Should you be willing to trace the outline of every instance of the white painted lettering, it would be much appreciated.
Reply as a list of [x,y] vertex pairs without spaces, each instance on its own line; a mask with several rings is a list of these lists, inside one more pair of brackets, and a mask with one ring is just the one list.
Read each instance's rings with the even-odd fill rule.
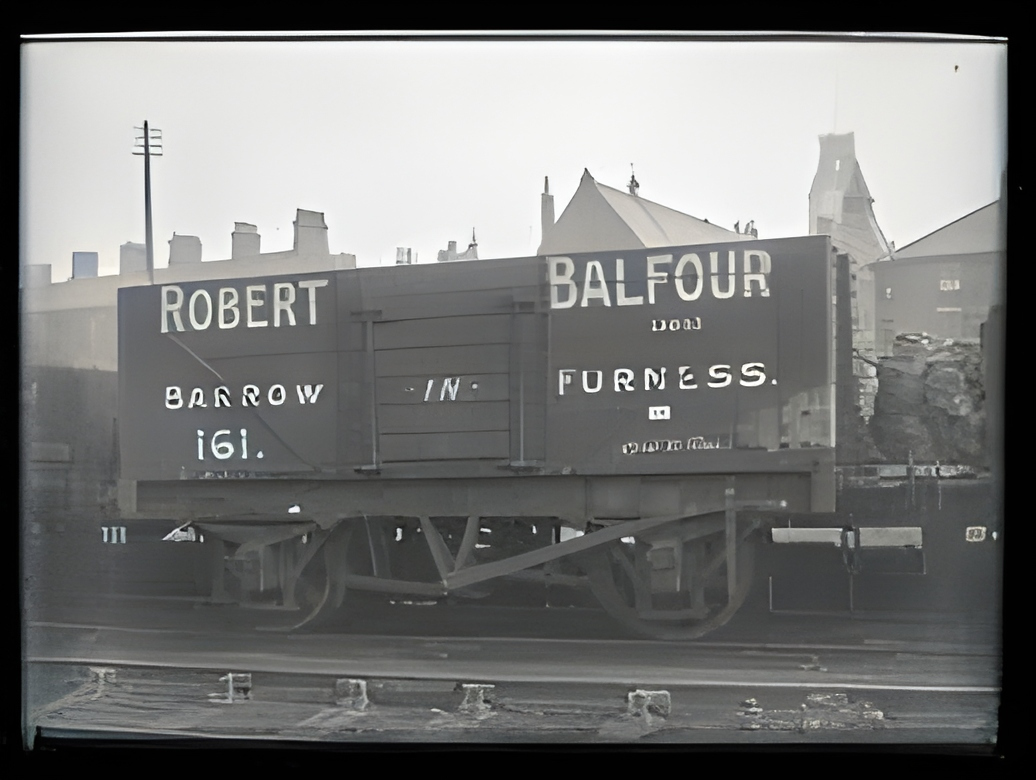
[[453,378],[444,378],[440,394],[440,401],[444,401],[448,397],[450,401],[455,401],[459,390],[460,382],[460,377]]
[[[551,309],[571,308],[575,304],[577,297],[577,284],[572,280],[575,270],[574,262],[568,257],[549,257],[548,262],[548,278],[551,290]],[[567,288],[566,298],[563,302],[559,298],[559,288],[562,284]]]
[[[582,383],[584,392],[589,393],[595,393],[601,390],[603,383],[603,371],[598,370],[594,371],[582,371]],[[596,375],[596,383],[594,387],[591,387],[588,380],[591,375]]]
[[425,402],[429,401],[430,395],[433,387],[434,379],[428,379],[427,381],[425,394],[423,399]]
[[[265,305],[265,293],[266,289],[265,285],[250,285],[245,287],[246,295],[246,321],[247,327],[265,327],[269,324],[267,320],[259,320],[254,317],[253,309]],[[259,295],[258,299],[256,296],[257,292]]]
[[[168,315],[172,314],[175,330],[181,332],[185,330],[179,311],[183,303],[183,291],[178,285],[170,285],[168,286],[163,286],[161,290],[163,303],[162,307],[161,328],[161,333],[165,333],[169,332],[168,321]],[[170,292],[172,295],[172,300],[170,300]]]
[[761,363],[747,363],[742,366],[740,384],[747,387],[753,387],[758,386],[764,383],[766,378],[764,371],[764,365]]
[[611,306],[611,303],[601,263],[597,261],[588,261],[586,270],[581,307],[587,307],[590,299],[602,300],[604,306]]
[[234,448],[232,443],[228,441],[223,441],[217,442],[217,437],[224,436],[229,436],[231,432],[229,429],[222,429],[213,434],[211,442],[211,450],[213,454],[217,459],[224,460],[230,458],[234,453]]
[[709,367],[709,374],[716,382],[708,382],[708,387],[724,387],[730,384],[732,377],[730,373],[731,366],[723,364]]
[[616,305],[620,306],[639,305],[643,305],[643,296],[637,296],[627,297],[625,293],[624,262],[624,258],[616,258]]
[[[208,292],[202,289],[198,289],[192,294],[189,301],[189,308],[188,312],[190,325],[195,330],[204,330],[208,328],[211,322],[212,316],[212,301]],[[196,302],[200,299],[204,300],[205,304],[205,315],[204,320],[199,321],[196,315]]]
[[572,375],[575,374],[575,370],[569,369],[559,369],[558,384],[558,395],[560,396],[564,395],[564,390],[566,386],[571,384],[572,380]]
[[308,298],[309,324],[313,325],[317,324],[316,309],[316,289],[324,287],[329,283],[327,279],[322,279],[318,280],[307,280],[298,282],[298,288],[308,290]]
[[[648,392],[666,389],[669,367],[661,366],[634,369],[624,368],[615,369],[613,375],[613,389],[616,393],[642,390]],[[570,395],[574,390],[581,389],[583,393],[592,394],[603,391],[603,370],[560,369],[558,373],[558,396]],[[768,380],[763,362],[752,362],[740,364],[738,382],[743,387],[759,387]],[[734,378],[732,365],[726,364],[714,364],[707,368],[709,380],[707,386],[713,388],[732,386]],[[682,365],[674,368],[678,390],[698,389],[693,366]],[[635,379],[643,371],[643,387],[637,388]],[[576,385],[573,378],[578,371],[581,375],[581,383]]]
[[[771,259],[769,254],[762,250],[744,250],[744,297],[752,297],[751,283],[755,282],[759,286],[760,296],[769,297],[768,277],[771,270]],[[759,258],[759,273],[752,272],[752,257]]]
[[644,385],[646,390],[663,390],[665,387],[665,380],[666,368],[662,367],[657,371],[651,368],[645,368],[644,375]]
[[672,261],[672,255],[664,255],[662,256],[649,256],[646,258],[647,268],[647,284],[648,300],[649,304],[655,304],[655,289],[656,285],[668,282],[668,271],[657,270],[656,266],[670,264]]
[[701,330],[701,320],[698,316],[694,318],[674,319],[669,320],[659,319],[651,319],[651,328],[652,332],[666,331],[697,330]]
[[[240,315],[237,307],[238,299],[238,294],[235,288],[219,288],[218,324],[220,329],[227,329],[236,327],[240,320]],[[225,314],[229,311],[232,315],[232,319],[228,321]]]
[[[290,282],[277,282],[273,286],[271,299],[266,285],[248,285],[244,287],[244,319],[247,327],[266,327],[271,324],[268,316],[263,318],[264,310],[273,312],[273,327],[295,326],[297,322],[293,306],[297,298],[296,285]],[[220,287],[214,305],[212,292],[203,288],[192,292],[186,305],[190,329],[197,331],[207,330],[211,326],[214,315],[219,329],[232,329],[241,324],[242,316],[239,289],[232,287]],[[161,333],[185,331],[182,313],[185,302],[184,289],[178,285],[166,285],[161,288]],[[308,291],[309,324],[315,325],[317,317],[316,290],[329,284],[329,279],[298,281],[297,286]]]
[[[684,301],[696,301],[702,292],[704,277],[703,269],[700,258],[694,253],[682,255],[674,271],[674,282],[678,296]],[[689,263],[693,268],[692,273],[687,275],[694,279],[695,286],[692,292],[688,293],[684,285],[685,278],[685,270]]]
[[622,454],[639,454],[661,452],[680,452],[684,450],[729,449],[729,443],[725,447],[720,438],[706,440],[703,436],[692,436],[685,442],[679,439],[668,439],[639,442],[628,442],[621,445]]
[[273,297],[274,315],[274,327],[280,327],[282,312],[286,317],[287,321],[290,326],[296,326],[295,316],[292,307],[296,297],[295,289],[293,283],[276,283],[273,285],[274,293]]
[[[706,274],[710,277],[708,290],[714,298],[721,300],[733,298],[738,288],[737,276],[742,273],[744,297],[770,297],[769,280],[773,260],[768,252],[760,249],[730,249],[709,252],[709,269],[704,268],[704,256],[694,252],[681,255],[678,260],[672,255],[649,255],[644,258],[645,268],[646,294],[628,295],[626,258],[618,257],[575,261],[568,256],[548,257],[547,277],[551,288],[551,309],[572,308],[578,304],[582,309],[593,305],[618,306],[654,305],[660,301],[659,286],[673,281],[676,295],[683,303],[699,300],[706,287]],[[614,293],[610,286],[614,278]],[[724,258],[726,267],[720,268]],[[608,263],[614,261],[614,270]]]
[[699,386],[695,383],[693,373],[690,366],[679,366],[678,371],[680,377],[679,388],[682,389],[695,389]]
[[180,387],[174,386],[167,386],[165,404],[168,409],[177,409],[182,407],[183,403],[183,399]]
[[[231,429],[222,429],[215,432],[209,441],[209,452],[216,458],[220,460],[227,460],[235,454],[235,447],[230,439]],[[199,428],[196,432],[197,440],[197,457],[199,461],[204,461],[206,457],[205,442],[205,431]],[[248,431],[244,428],[240,428],[240,458],[248,460]],[[263,455],[261,450],[256,453],[256,457],[261,459]],[[200,537],[200,541],[204,541],[204,537]],[[193,539],[193,529],[190,533]]]
[[[185,408],[185,394],[179,386],[168,386],[165,390],[165,405],[167,409],[194,408],[208,408],[206,395],[209,391],[202,387],[192,388]],[[324,385],[320,384],[314,385],[296,385],[300,404],[316,404]],[[247,384],[242,387],[242,407],[258,407],[264,394],[257,385]],[[273,406],[281,406],[287,401],[288,395],[285,385],[276,383],[269,386],[265,393],[266,400]],[[218,409],[232,407],[231,392],[227,386],[221,385],[212,389],[213,406]]]
[[323,383],[315,386],[307,384],[305,385],[297,385],[297,391],[300,403],[305,404],[308,400],[308,403],[312,404],[316,403],[318,397],[323,387]]
[[733,250],[728,250],[727,255],[727,278],[728,282],[726,290],[721,290],[719,285],[720,277],[718,266],[719,264],[719,252],[710,252],[711,288],[714,297],[718,299],[725,299],[730,298],[734,295],[735,287],[735,254]]

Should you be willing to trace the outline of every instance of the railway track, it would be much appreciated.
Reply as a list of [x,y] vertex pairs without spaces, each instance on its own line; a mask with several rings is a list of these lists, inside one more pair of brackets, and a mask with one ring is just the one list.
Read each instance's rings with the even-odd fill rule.
[[765,742],[954,743],[989,746],[995,741],[997,689],[984,686],[943,686],[828,682],[720,680],[623,682],[618,679],[572,681],[457,677],[347,677],[310,673],[242,672],[145,666],[89,666],[50,663],[34,673],[75,685],[68,694],[34,708],[27,726],[30,737],[56,744],[79,737],[98,740],[136,735],[150,738],[338,741],[505,742],[509,741],[624,742],[636,741],[713,742]]
[[[959,634],[933,631],[926,642],[901,630],[899,639],[875,629],[864,642],[832,636],[830,642],[711,641],[677,645],[656,641],[527,639],[509,637],[377,636],[338,633],[295,635],[38,623],[28,627],[29,707],[26,736],[54,744],[123,736],[324,741],[567,741],[781,742],[956,743],[989,747],[996,739],[1000,657],[996,646],[960,643]],[[248,683],[232,702],[230,674]],[[361,685],[368,704],[356,705]]]

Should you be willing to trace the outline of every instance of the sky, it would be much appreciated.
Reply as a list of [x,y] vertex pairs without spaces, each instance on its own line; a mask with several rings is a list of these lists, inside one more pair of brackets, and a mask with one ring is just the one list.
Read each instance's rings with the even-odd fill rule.
[[331,252],[355,254],[360,267],[395,263],[395,247],[411,247],[420,263],[432,262],[451,239],[463,250],[476,230],[480,258],[533,256],[540,241],[540,194],[547,175],[559,217],[587,168],[597,181],[624,190],[633,166],[642,197],[727,227],[753,220],[761,239],[808,234],[808,194],[818,160],[820,134],[854,132],[857,156],[885,237],[901,247],[997,199],[1006,158],[1006,43],[968,42],[559,41],[340,41],[26,41],[22,47],[20,251],[22,264],[51,264],[53,282],[69,278],[73,251],[97,251],[101,275],[117,273],[120,244],[145,241],[143,157],[132,155],[136,127],[146,121],[163,132],[163,156],[151,159],[155,267],[167,266],[172,233],[199,236],[205,260],[229,259],[235,221],[257,225],[263,253],[290,249],[296,208],[324,212]]

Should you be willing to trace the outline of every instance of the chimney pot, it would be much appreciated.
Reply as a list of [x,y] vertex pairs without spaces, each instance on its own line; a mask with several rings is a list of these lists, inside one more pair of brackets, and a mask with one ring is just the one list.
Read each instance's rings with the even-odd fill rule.
[[98,252],[73,252],[73,269],[72,278],[96,278],[98,275]]
[[202,259],[202,246],[200,240],[197,236],[185,235],[179,235],[174,232],[173,236],[169,243],[170,248],[169,265],[190,264],[200,263]]
[[328,255],[329,251],[326,225],[323,213],[298,209],[294,226],[294,249],[298,255]]
[[142,272],[147,271],[146,248],[146,244],[127,242],[120,246],[119,274]]
[[50,285],[52,280],[51,264],[31,264],[25,267],[25,271],[23,287],[30,288],[44,287]]
[[232,234],[232,259],[258,256],[260,252],[260,236],[255,225],[249,223],[235,222],[235,228]]

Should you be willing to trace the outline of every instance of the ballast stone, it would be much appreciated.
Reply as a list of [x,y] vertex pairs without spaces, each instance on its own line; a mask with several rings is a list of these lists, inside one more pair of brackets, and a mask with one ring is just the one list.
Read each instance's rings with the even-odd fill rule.
[[370,702],[367,695],[367,681],[362,679],[342,678],[336,680],[334,686],[335,701],[338,706],[357,711],[363,711],[369,708]]
[[627,700],[627,714],[635,717],[656,718],[667,719],[671,713],[671,697],[669,692],[665,690],[648,690],[638,689],[628,693]]

